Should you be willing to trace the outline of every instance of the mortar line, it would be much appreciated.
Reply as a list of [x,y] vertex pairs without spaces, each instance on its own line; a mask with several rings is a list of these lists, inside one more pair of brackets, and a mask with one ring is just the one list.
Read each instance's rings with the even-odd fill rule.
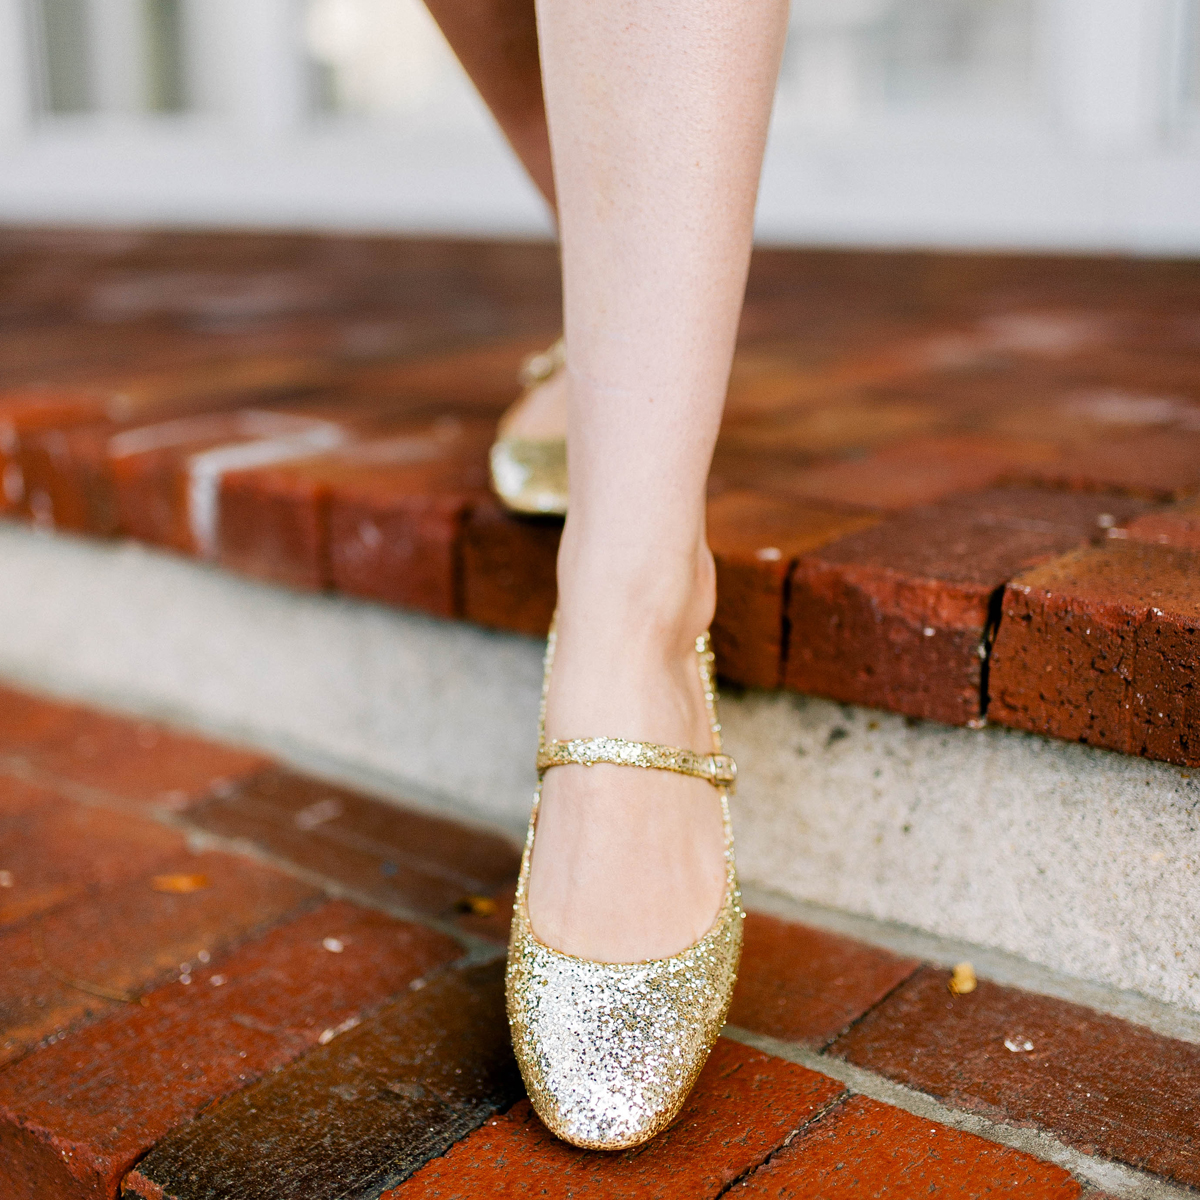
[[809,1118],[787,1134],[784,1139],[770,1150],[761,1162],[743,1172],[718,1192],[713,1200],[719,1200],[741,1184],[747,1181],[774,1160],[776,1156],[789,1147],[797,1137],[801,1137],[843,1106],[852,1093],[847,1090],[842,1090],[819,1107]]
[[459,928],[452,922],[374,896],[367,892],[323,875],[284,857],[265,850],[248,840],[215,834],[189,821],[186,812],[179,814],[155,805],[144,805],[124,800],[102,789],[58,778],[50,773],[29,767],[14,770],[11,757],[0,758],[0,773],[53,789],[66,798],[91,807],[145,818],[184,835],[191,848],[221,850],[268,866],[319,890],[329,899],[344,899],[399,920],[428,927],[453,939],[464,949],[463,966],[482,964],[504,954],[504,946]]
[[1100,1189],[1122,1200],[1196,1200],[1198,1192],[1115,1161],[1086,1155],[1046,1131],[1021,1127],[953,1108],[926,1094],[839,1059],[830,1058],[812,1049],[729,1024],[723,1029],[723,1036],[773,1056],[789,1061],[844,1084],[851,1092],[897,1107],[915,1116],[976,1136],[1064,1168],[1083,1184]]

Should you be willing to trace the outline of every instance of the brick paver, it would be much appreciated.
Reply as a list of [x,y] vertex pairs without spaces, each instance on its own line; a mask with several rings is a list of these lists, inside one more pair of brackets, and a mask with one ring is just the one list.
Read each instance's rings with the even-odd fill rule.
[[31,768],[48,781],[83,785],[107,793],[110,798],[136,805],[159,805],[179,811],[197,799],[264,768],[269,762],[262,754],[221,744],[150,721],[122,718],[79,705],[0,687],[0,772],[6,757],[15,757],[17,767]]
[[231,473],[221,481],[218,558],[226,567],[262,578],[309,588],[333,587],[346,593],[450,616],[461,615],[459,568],[461,528],[471,501],[487,491],[486,450],[494,433],[491,419],[465,418],[443,411],[432,415],[406,414],[406,408],[421,409],[421,400],[394,399],[397,414],[375,421],[370,440],[306,460]]
[[736,1179],[765,1160],[772,1151],[842,1093],[840,1084],[805,1069],[722,1039],[716,1047],[682,1113],[669,1130],[644,1147],[617,1153],[592,1153],[569,1147],[549,1134],[525,1101],[490,1122],[386,1196],[382,1200],[449,1200],[453,1197],[517,1197],[531,1195],[611,1200],[688,1197],[697,1200],[717,1196]]
[[[549,1138],[520,1098],[504,1021],[499,967],[439,972],[463,951],[443,934],[335,902],[259,863],[183,849],[181,835],[147,820],[116,793],[98,792],[98,807],[13,778],[0,783],[0,851],[20,869],[0,866],[8,927],[0,933],[1,976],[0,1175],[14,1196],[113,1196],[123,1173],[126,1193],[149,1197],[369,1194],[410,1178],[395,1195],[516,1194],[537,1184],[547,1194],[676,1195],[681,1178],[696,1195],[715,1194],[732,1183],[770,1195],[995,1194],[1078,1195],[1078,1186],[1057,1168],[844,1094],[839,1083],[735,1043],[721,1042],[679,1123],[648,1147],[623,1155],[582,1154]],[[1199,1180],[1191,1097],[1200,1093],[1196,1048],[1060,1001],[982,982],[973,994],[951,997],[944,974],[850,939],[752,913],[731,1021],[752,1031],[830,1051],[975,1113],[1043,1128],[1061,1139],[1189,1185]],[[249,841],[337,885],[455,921],[462,930],[502,943],[517,857],[509,843],[271,766],[179,807],[188,824]],[[9,692],[0,713],[0,734],[9,761],[37,762],[85,721],[104,723],[111,746],[136,745],[141,723]],[[136,785],[152,795],[147,764]]]
[[387,903],[397,903],[424,913],[446,916],[468,908],[471,899],[493,899],[499,890],[514,882],[519,868],[519,850],[506,840],[433,815],[410,810],[280,768],[271,768],[193,808],[188,817],[196,826],[228,837],[244,839],[273,854]]
[[1083,1189],[1066,1171],[1025,1154],[925,1120],[865,1097],[853,1097],[804,1131],[743,1183],[730,1190],[730,1197],[769,1200],[887,1200],[923,1197],[969,1200],[1008,1196],[1025,1200],[1075,1200]]
[[545,518],[522,518],[507,513],[497,500],[488,498],[473,506],[465,530],[463,554],[464,617],[485,626],[544,637],[553,615],[557,592],[555,567],[562,522]]
[[1129,524],[1125,534],[1130,539],[1192,550],[1200,551],[1200,499],[1194,499],[1145,514]]
[[792,630],[786,670],[788,687],[957,725],[981,718],[987,703],[983,688],[990,610],[998,589],[1021,570],[1102,537],[1144,507],[1126,497],[1042,492],[1017,488],[989,490],[915,510],[839,540],[801,558],[793,575],[789,613]]
[[1121,1160],[1194,1187],[1200,1183],[1200,1046],[1166,1038],[1117,1018],[1059,1000],[983,981],[968,995],[954,996],[947,990],[948,972],[925,967],[835,1043],[832,1053],[961,1107],[998,1119],[1040,1126],[1087,1152]]
[[1005,589],[1002,617],[991,661],[989,719],[1011,726],[1186,765],[1200,765],[1200,553],[1167,545],[1111,539],[1105,545],[1069,556],[1018,576]]
[[[483,490],[492,423],[517,393],[516,365],[556,335],[559,319],[554,255],[544,246],[227,234],[138,236],[138,252],[92,255],[82,232],[29,245],[0,240],[0,263],[15,324],[0,335],[0,452],[5,508],[40,523],[105,535],[126,532],[158,545],[211,555],[238,572],[541,635],[553,609],[558,522],[511,518]],[[941,254],[761,251],[753,261],[727,413],[710,480],[719,595],[713,631],[721,673],[742,686],[791,686],[958,723],[981,717],[991,700],[977,612],[984,592],[1023,567],[1021,538],[1052,558],[1073,544],[1061,522],[1064,489],[1087,493],[1104,506],[1185,499],[1200,488],[1200,387],[1191,332],[1200,308],[1200,275],[1193,264]],[[900,612],[863,579],[806,611],[814,546],[841,533],[835,513],[884,511],[919,523],[918,506],[970,507],[969,494],[1001,484],[1033,487],[1025,529],[965,527],[949,517],[923,529],[926,564],[894,563],[901,581],[925,569],[944,613]],[[193,470],[231,470],[263,441],[255,424],[270,416],[334,423],[349,441],[330,455],[291,466],[268,460],[228,475],[194,513]],[[1131,539],[1189,547],[1186,518],[1148,513]],[[444,440],[445,459],[418,462],[416,426],[468,431]],[[1072,738],[1078,714],[1046,712],[1037,729]],[[1128,738],[1121,750],[1170,758],[1155,738]],[[53,306],[27,280],[55,278]],[[1066,683],[1087,694],[1086,669]],[[1187,632],[1182,653],[1195,654],[1196,633]],[[878,574],[887,555],[859,565]],[[793,556],[811,561],[791,575]],[[1075,703],[1057,695],[1043,707]]]
[[83,897],[89,889],[155,873],[184,854],[184,836],[149,821],[130,820],[128,815],[79,804],[45,789],[0,776],[0,870],[6,871],[4,888],[0,888],[0,929]]
[[876,515],[867,512],[746,490],[735,490],[716,495],[708,504],[707,529],[716,564],[718,602],[712,630],[713,644],[720,672],[746,686],[773,688],[780,686],[786,644],[785,621],[785,592],[796,557],[834,539],[876,523]]
[[728,1023],[788,1041],[824,1046],[918,969],[919,962],[845,937],[752,911],[744,923],[744,949]]
[[[179,972],[179,963],[196,963],[201,952],[216,955],[315,902],[315,890],[277,872],[216,852],[184,853],[154,863],[154,873],[93,887],[78,899],[10,926],[0,938],[0,1064],[20,1056],[44,1040],[119,1008],[121,995],[134,997]],[[154,881],[159,875],[180,875],[202,885],[181,895],[156,889]]]
[[229,954],[210,954],[206,964],[193,958],[189,974],[146,995],[144,1005],[131,1005],[0,1072],[0,1156],[11,1179],[21,1180],[20,1195],[65,1200],[114,1196],[123,1175],[157,1140],[222,1097],[287,1064],[333,1030],[355,1020],[428,971],[458,956],[458,945],[442,935],[334,901]]
[[521,1088],[504,1017],[502,963],[462,971],[450,970],[370,1017],[358,1026],[167,1135],[139,1164],[125,1190],[152,1200],[235,1200],[264,1195],[276,1200],[312,1200],[317,1196],[364,1195],[398,1182],[520,1096]]

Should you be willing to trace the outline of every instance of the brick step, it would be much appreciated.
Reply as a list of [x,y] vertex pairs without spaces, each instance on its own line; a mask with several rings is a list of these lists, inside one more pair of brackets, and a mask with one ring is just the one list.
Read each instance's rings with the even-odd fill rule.
[[[990,722],[1188,766],[1200,766],[1194,678],[1200,662],[1200,562],[1186,499],[1200,490],[1200,378],[1194,356],[1200,273],[1195,264],[773,251],[755,261],[726,417],[713,464],[709,522],[719,575],[714,637],[721,674],[736,685],[796,690],[956,725]],[[498,414],[515,397],[517,364],[555,330],[556,280],[544,247],[374,241],[213,235],[201,238],[146,237],[133,257],[97,255],[86,236],[0,250],[16,330],[9,379],[0,382],[0,511],[44,528],[137,539],[291,587],[355,596],[508,631],[543,634],[554,606],[558,523],[512,518],[487,493],[486,457]],[[220,337],[195,325],[206,305],[233,306]],[[96,319],[119,330],[101,350]]]
[[[0,766],[0,839],[14,911],[9,940],[35,947],[32,965],[0,981],[7,1034],[23,1031],[0,1070],[0,1172],[14,1197],[171,1197],[516,1195],[534,1187],[551,1195],[631,1195],[724,1194],[867,1196],[883,1194],[1080,1196],[1098,1175],[1141,1190],[1150,1174],[1164,1187],[1200,1187],[1200,1047],[1068,1001],[982,980],[971,992],[951,993],[946,970],[843,936],[753,911],[747,922],[745,956],[730,1020],[740,1034],[806,1053],[810,1067],[723,1040],[677,1125],[644,1150],[618,1155],[583,1154],[549,1138],[521,1100],[503,1016],[500,964],[471,966],[464,945],[495,960],[504,936],[502,908],[515,861],[500,839],[248,759],[237,782],[220,775],[232,752],[191,737],[189,767],[214,781],[181,804],[147,806],[136,799],[168,730],[6,691]],[[1039,1131],[1015,1149],[861,1095],[834,1078],[842,1061],[903,1084],[970,1116]],[[408,875],[401,891],[367,897],[382,908],[417,908],[429,915],[414,922],[320,894],[278,872],[292,867],[333,894],[355,888],[368,860],[345,847],[408,848]],[[72,758],[45,755],[46,730],[89,721],[111,731],[103,766],[131,786],[81,792]],[[81,901],[45,889],[77,851],[63,830],[91,818],[102,838]],[[209,833],[242,813],[238,845],[278,864],[180,848],[177,830]],[[456,863],[463,884],[493,889],[446,908],[445,864]],[[1040,1145],[1063,1146],[1075,1173],[1040,1160]],[[32,1034],[20,1014],[32,1005],[44,1018]],[[43,781],[35,788],[20,777],[40,760]],[[43,919],[55,925],[43,942],[33,936]],[[125,839],[125,863],[108,848]]]

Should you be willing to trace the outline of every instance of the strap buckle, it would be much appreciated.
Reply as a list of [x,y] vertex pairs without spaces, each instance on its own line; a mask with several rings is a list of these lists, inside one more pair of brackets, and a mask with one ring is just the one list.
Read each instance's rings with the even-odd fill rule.
[[712,782],[717,786],[723,786],[733,790],[735,786],[737,777],[737,767],[733,758],[724,754],[713,754],[708,757],[708,761]]

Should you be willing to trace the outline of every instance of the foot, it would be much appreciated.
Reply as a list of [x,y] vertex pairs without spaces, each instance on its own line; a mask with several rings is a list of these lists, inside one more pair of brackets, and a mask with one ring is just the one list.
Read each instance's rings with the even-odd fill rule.
[[[553,768],[545,776],[529,884],[530,920],[537,937],[555,949],[597,961],[628,962],[675,955],[704,935],[718,914],[725,890],[724,831],[719,792],[702,780],[666,772],[601,764]],[[709,624],[715,595],[711,555],[700,553],[690,587],[675,589],[683,603],[662,603],[661,576],[621,599],[601,573],[595,586],[561,586],[557,650],[547,703],[546,738],[617,736],[710,752],[713,740],[695,654],[695,640]]]

